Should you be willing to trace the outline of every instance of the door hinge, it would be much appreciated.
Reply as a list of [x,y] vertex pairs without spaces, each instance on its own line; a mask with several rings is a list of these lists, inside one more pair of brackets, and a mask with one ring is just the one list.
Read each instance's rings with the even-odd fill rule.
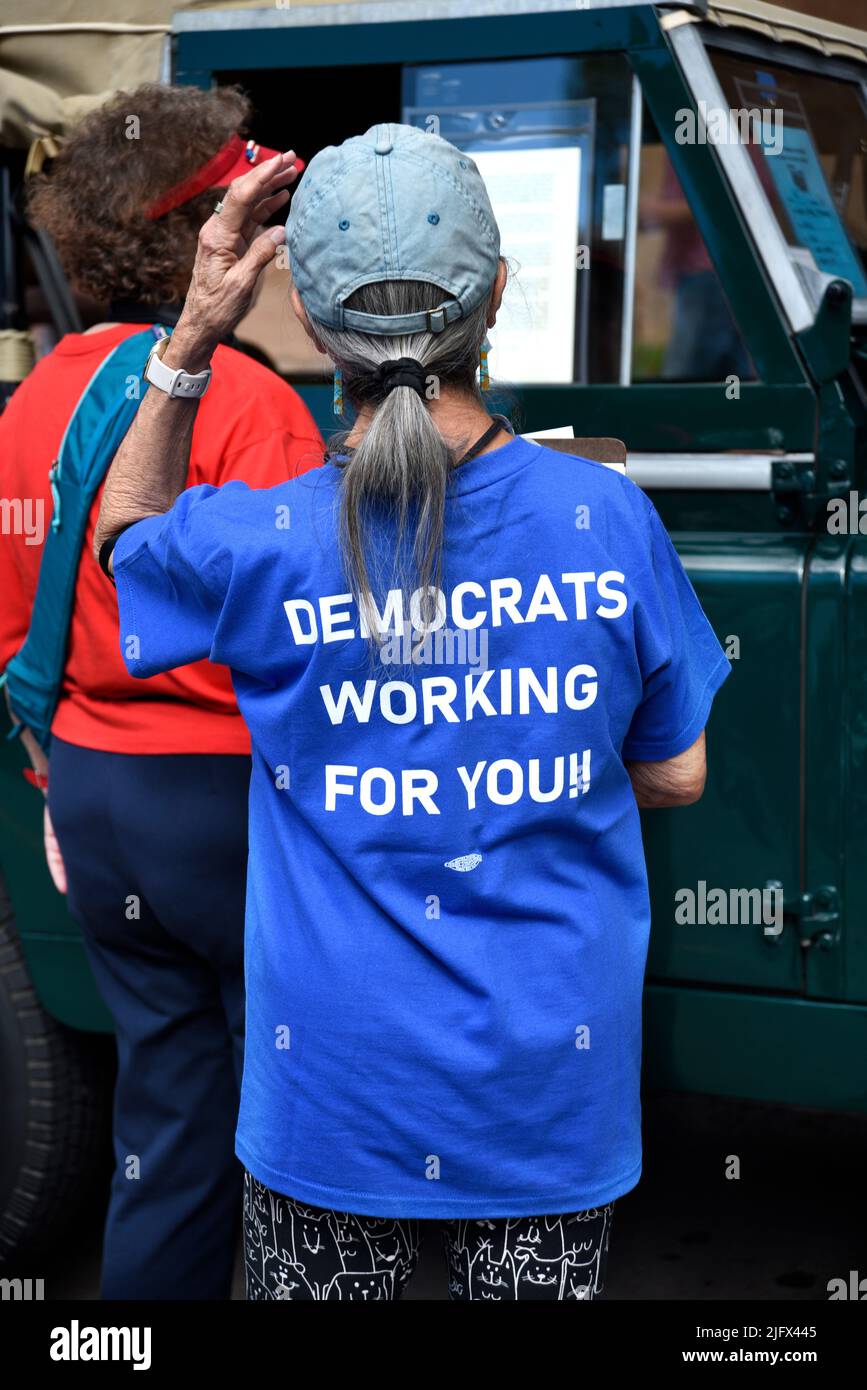
[[857,509],[857,501],[853,502],[851,488],[851,468],[843,457],[834,457],[821,464],[804,460],[776,459],[772,465],[772,490],[779,520],[785,524],[796,524],[800,518],[814,521],[820,516],[826,522],[831,499],[837,499],[850,512]]
[[841,919],[839,891],[833,885],[823,885],[814,891],[801,893],[783,900],[784,924],[790,922],[797,928],[802,949],[807,950],[817,947],[825,951],[833,949],[839,944]]

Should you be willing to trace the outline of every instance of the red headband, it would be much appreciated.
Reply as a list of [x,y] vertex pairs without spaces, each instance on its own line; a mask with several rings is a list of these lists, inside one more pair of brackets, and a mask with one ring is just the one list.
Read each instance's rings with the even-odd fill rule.
[[144,215],[149,220],[155,220],[206,190],[226,185],[247,167],[257,164],[261,154],[266,159],[278,152],[264,149],[251,140],[245,141],[236,133],[211,159],[183,181],[169,189],[156,201],[145,209]]

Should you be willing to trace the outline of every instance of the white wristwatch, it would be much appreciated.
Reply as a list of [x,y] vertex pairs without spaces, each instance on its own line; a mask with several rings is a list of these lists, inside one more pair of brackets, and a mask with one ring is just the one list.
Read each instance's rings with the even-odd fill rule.
[[210,367],[197,374],[188,373],[182,369],[171,369],[162,362],[162,355],[171,339],[170,335],[166,335],[155,342],[147,358],[144,374],[146,380],[170,396],[193,399],[201,397],[205,392],[210,382],[212,371]]

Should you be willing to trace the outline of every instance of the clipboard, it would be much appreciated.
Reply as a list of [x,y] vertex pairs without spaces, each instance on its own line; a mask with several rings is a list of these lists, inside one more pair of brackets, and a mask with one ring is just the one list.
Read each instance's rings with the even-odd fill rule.
[[614,437],[563,437],[563,430],[539,432],[520,436],[530,441],[557,451],[592,460],[627,475],[627,450],[624,442]]

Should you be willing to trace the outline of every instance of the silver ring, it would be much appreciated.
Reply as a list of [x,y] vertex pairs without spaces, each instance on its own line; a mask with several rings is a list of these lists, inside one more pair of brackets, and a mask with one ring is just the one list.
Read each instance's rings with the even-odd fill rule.
[[223,209],[224,203],[219,199],[215,204],[213,210],[215,214],[219,215]]

